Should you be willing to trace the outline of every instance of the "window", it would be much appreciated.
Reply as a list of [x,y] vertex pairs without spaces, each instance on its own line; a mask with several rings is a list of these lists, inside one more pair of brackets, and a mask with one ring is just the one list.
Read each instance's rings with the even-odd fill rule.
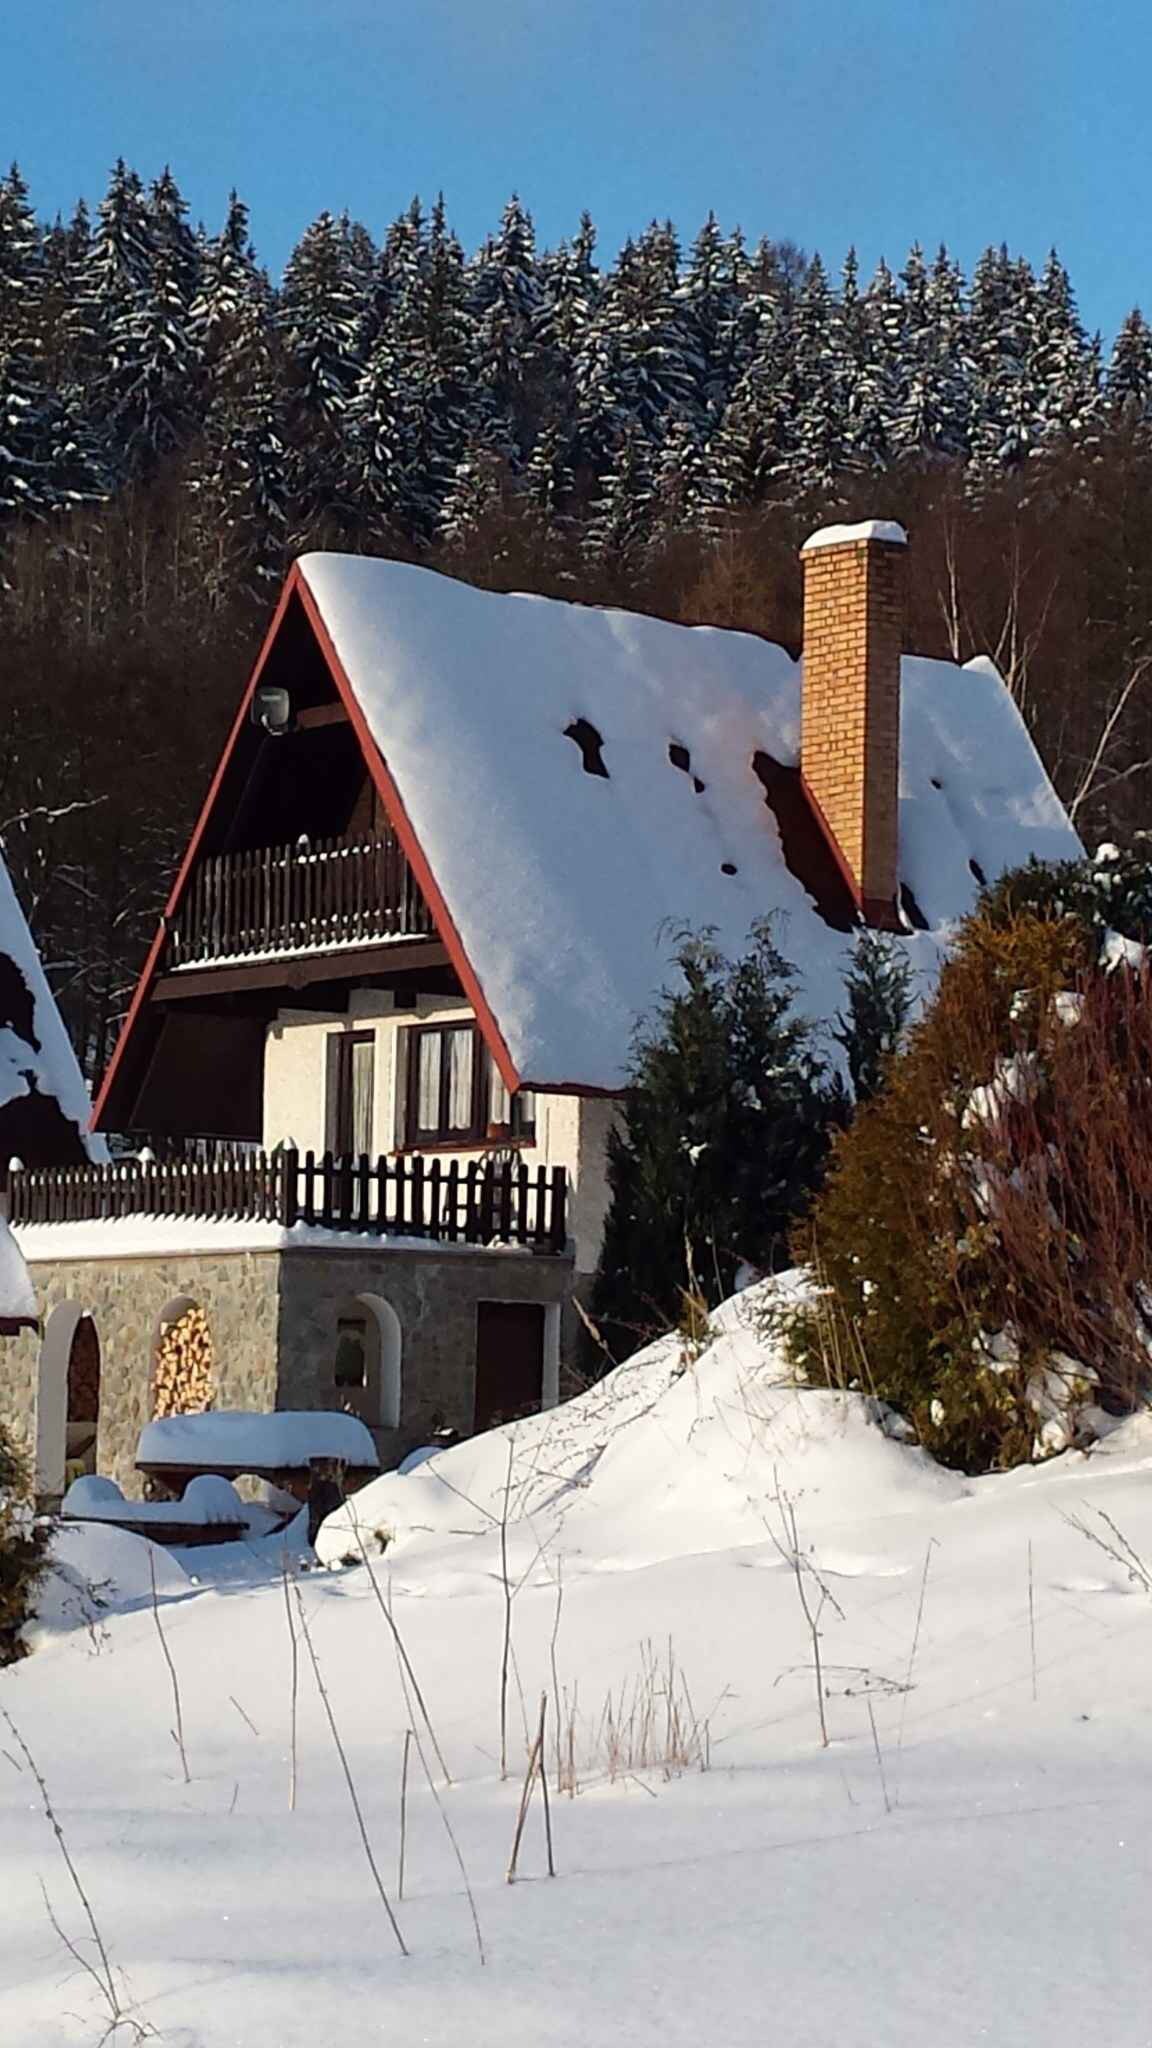
[[365,1318],[342,1317],[337,1319],[337,1345],[334,1366],[334,1380],[336,1388],[342,1392],[363,1390],[367,1382],[367,1330]]
[[411,1145],[477,1145],[533,1138],[536,1100],[529,1090],[510,1095],[473,1024],[416,1027],[409,1032],[408,1087],[406,1142]]
[[371,1153],[373,1143],[375,1043],[372,1032],[340,1032],[330,1036],[328,1051],[327,1148],[339,1158]]

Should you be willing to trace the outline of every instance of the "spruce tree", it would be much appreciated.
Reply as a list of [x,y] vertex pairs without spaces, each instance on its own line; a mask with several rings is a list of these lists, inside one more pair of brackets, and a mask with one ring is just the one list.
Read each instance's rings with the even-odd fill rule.
[[768,925],[756,926],[745,958],[728,963],[708,935],[683,939],[676,958],[681,978],[637,1036],[625,1109],[609,1150],[610,1203],[593,1309],[616,1355],[623,1356],[652,1329],[678,1322],[684,1291],[700,1291],[711,1306],[730,1292],[740,1263],[768,1272],[784,1260],[789,1226],[806,1205],[820,1177],[839,1100],[814,1052],[810,1027],[792,1012],[793,972],[776,947]]
[[874,1097],[882,1083],[886,1064],[899,1050],[912,1007],[912,974],[906,954],[886,935],[865,929],[856,940],[844,978],[847,1006],[838,1016],[832,1034],[845,1053],[855,1103],[859,1106]]
[[1152,332],[1138,307],[1134,309],[1125,318],[1113,348],[1106,375],[1105,388],[1108,406],[1114,417],[1122,417],[1141,424],[1152,416]]

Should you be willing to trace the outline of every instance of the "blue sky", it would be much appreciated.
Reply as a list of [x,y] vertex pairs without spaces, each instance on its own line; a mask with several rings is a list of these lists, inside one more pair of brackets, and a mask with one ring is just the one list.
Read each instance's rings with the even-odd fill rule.
[[836,265],[853,240],[867,269],[882,253],[897,266],[911,241],[946,242],[968,267],[984,243],[1004,239],[1039,263],[1055,241],[1070,267],[1086,321],[1111,333],[1134,300],[1152,311],[1152,160],[1147,131],[1152,14],[1145,0],[770,0],[583,0],[154,0],[6,0],[0,55],[0,153],[19,160],[43,214],[98,198],[118,153],[149,178],[169,161],[196,215],[215,225],[233,183],[250,204],[258,252],[276,270],[304,225],[323,208],[348,209],[379,232],[412,195],[445,189],[451,218],[469,247],[484,234],[514,187],[532,208],[542,240],[559,239],[588,205],[607,253],[655,214],[671,216],[687,240],[711,206],[726,225],[793,238]]

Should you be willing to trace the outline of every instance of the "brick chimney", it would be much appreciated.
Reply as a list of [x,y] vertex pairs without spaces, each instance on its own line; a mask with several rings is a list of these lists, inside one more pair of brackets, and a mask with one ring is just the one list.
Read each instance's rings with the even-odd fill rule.
[[812,535],[801,551],[804,574],[804,620],[801,770],[807,794],[822,818],[866,924],[893,929],[898,923],[898,827],[900,664],[903,642],[906,535],[894,522],[874,520],[851,526],[831,526]]

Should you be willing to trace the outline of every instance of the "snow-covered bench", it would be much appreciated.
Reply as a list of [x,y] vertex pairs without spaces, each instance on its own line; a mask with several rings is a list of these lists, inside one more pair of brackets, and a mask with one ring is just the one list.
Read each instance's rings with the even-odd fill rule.
[[64,1521],[103,1522],[163,1544],[186,1547],[237,1540],[247,1533],[249,1517],[229,1479],[207,1474],[192,1478],[178,1501],[128,1501],[115,1481],[100,1475],[85,1475],[75,1480],[66,1492],[60,1509]]
[[145,1426],[138,1440],[136,1470],[175,1491],[199,1474],[215,1474],[229,1480],[243,1476],[262,1478],[296,1493],[319,1461],[339,1462],[354,1483],[379,1471],[378,1453],[369,1430],[359,1418],[339,1411],[280,1411],[272,1413],[241,1411],[213,1411],[207,1413],[164,1417]]

